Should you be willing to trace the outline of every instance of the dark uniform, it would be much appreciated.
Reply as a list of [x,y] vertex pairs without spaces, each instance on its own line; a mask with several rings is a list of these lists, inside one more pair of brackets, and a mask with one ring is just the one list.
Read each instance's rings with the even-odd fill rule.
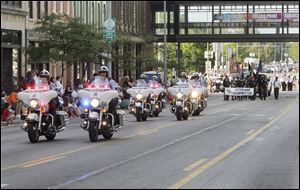
[[[223,81],[223,84],[224,88],[226,88],[230,87],[230,82],[227,76],[226,77]],[[225,95],[225,89],[224,91],[224,101],[228,101],[229,99],[229,95]]]
[[262,74],[258,82],[259,88],[259,95],[261,100],[266,100],[267,93],[267,89],[268,83],[264,76]]
[[[245,83],[243,78],[239,78],[237,82],[237,87],[242,88],[245,86]],[[238,96],[238,100],[243,100],[244,97],[242,96]]]
[[256,87],[257,83],[254,77],[253,77],[249,80],[248,84],[249,88],[253,88],[254,90],[254,95],[249,97],[253,102],[256,98]]

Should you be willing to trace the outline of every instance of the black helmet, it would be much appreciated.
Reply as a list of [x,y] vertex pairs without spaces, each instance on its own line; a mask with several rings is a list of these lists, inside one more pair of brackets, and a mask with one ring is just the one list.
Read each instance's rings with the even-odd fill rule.
[[198,73],[197,73],[193,73],[192,78],[198,78],[199,80],[200,76]]
[[185,72],[181,72],[180,74],[180,78],[185,77],[183,78],[187,78],[187,74]]
[[50,73],[46,70],[42,70],[39,75],[39,77],[44,78],[50,78]]
[[109,70],[106,66],[101,66],[99,72],[98,71],[99,74],[104,72],[105,74],[106,72],[108,77]]
[[146,75],[145,74],[141,74],[139,78],[139,79],[143,79],[146,80]]

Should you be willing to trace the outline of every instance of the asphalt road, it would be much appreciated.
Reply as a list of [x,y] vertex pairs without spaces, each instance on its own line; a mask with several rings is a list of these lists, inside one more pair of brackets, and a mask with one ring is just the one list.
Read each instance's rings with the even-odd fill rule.
[[145,122],[136,122],[135,118],[127,114],[124,127],[114,134],[112,140],[104,140],[101,135],[96,143],[91,143],[88,138],[88,133],[79,127],[79,119],[72,119],[70,124],[65,131],[58,133],[55,140],[49,143],[43,136],[37,144],[30,144],[26,134],[17,126],[1,128],[1,188],[79,188],[169,188],[299,188],[299,92],[282,92],[278,100],[274,100],[273,96],[265,100],[224,102],[221,94],[211,95],[208,99],[208,108],[198,117],[190,117],[188,121],[177,121],[167,108],[158,118],[150,118]]

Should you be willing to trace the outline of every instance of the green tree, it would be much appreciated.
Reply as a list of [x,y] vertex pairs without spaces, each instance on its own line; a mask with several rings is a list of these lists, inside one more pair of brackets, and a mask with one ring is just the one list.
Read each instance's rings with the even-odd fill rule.
[[100,52],[104,51],[105,47],[103,41],[101,41],[101,35],[94,30],[93,26],[85,24],[81,22],[80,18],[72,18],[65,15],[63,16],[58,16],[52,13],[52,15],[43,17],[42,21],[35,23],[39,26],[35,28],[35,32],[42,36],[39,47],[30,47],[26,50],[30,58],[29,60],[33,62],[44,60],[52,62],[62,62],[62,78],[65,68],[64,66],[66,62],[70,67],[74,63],[80,61],[87,62],[96,61],[96,55]]
[[298,60],[299,62],[299,42],[292,42],[290,47],[289,52],[290,57],[294,60]]

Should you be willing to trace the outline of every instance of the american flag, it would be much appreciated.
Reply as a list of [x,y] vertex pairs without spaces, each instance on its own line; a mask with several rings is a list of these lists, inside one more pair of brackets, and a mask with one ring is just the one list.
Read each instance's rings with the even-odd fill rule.
[[236,69],[235,61],[233,53],[232,52],[232,57],[230,61],[230,73],[235,73]]

